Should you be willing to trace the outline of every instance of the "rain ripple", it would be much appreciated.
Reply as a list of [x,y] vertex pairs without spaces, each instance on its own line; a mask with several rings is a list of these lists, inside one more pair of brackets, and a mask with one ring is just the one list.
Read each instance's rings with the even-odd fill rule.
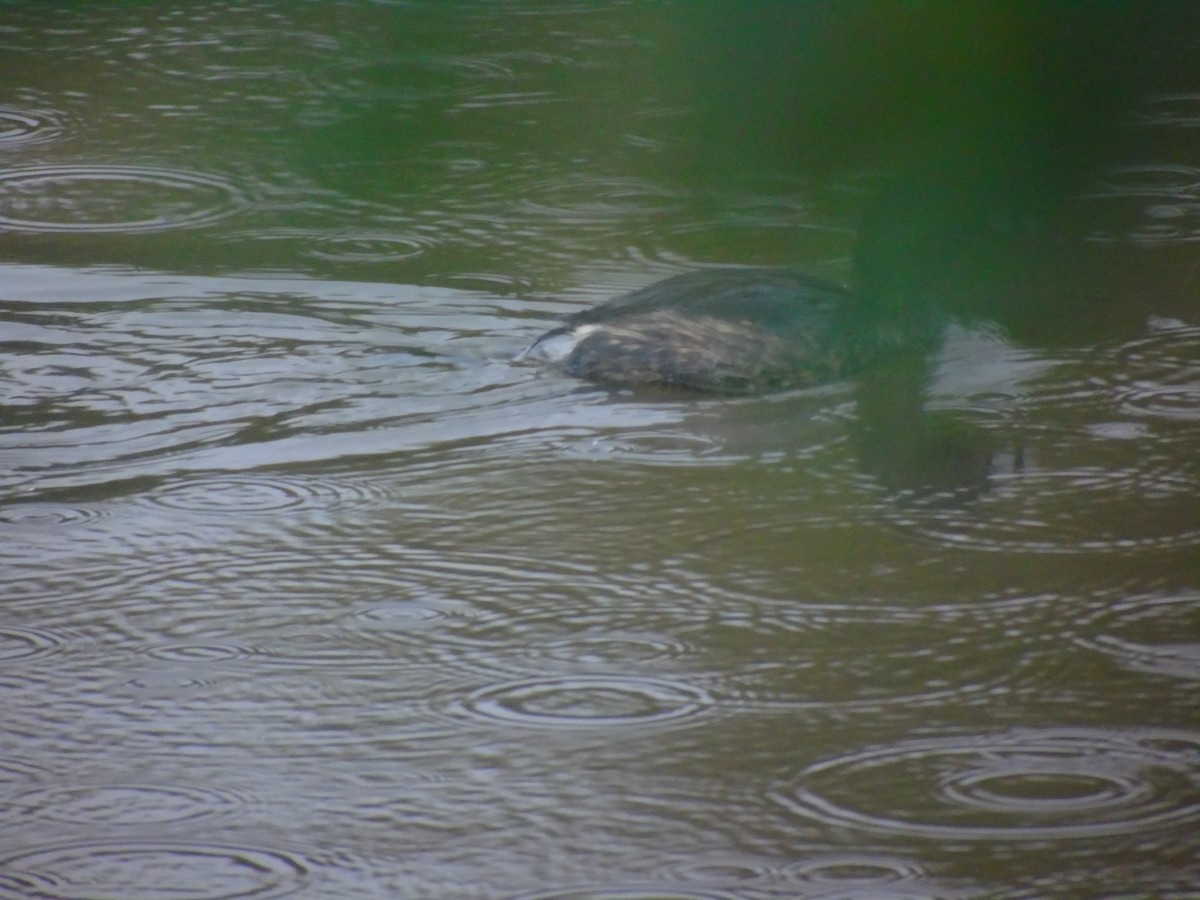
[[598,178],[581,175],[572,175],[553,181],[548,180],[530,185],[525,189],[529,199],[524,202],[522,209],[534,215],[547,217],[557,223],[566,224],[589,225],[629,217],[666,214],[679,209],[682,204],[681,198],[673,192],[648,181],[614,178]]
[[602,884],[580,885],[511,895],[507,900],[740,900],[748,895],[672,886],[668,883],[640,882],[607,882]]
[[143,651],[147,657],[165,662],[190,664],[195,663],[206,664],[244,659],[255,654],[252,649],[232,644],[209,642],[207,643],[178,643],[150,646]]
[[1139,124],[1162,126],[1187,127],[1191,128],[1200,127],[1200,94],[1188,92],[1150,96],[1142,100],[1134,114],[1135,119]]
[[1200,327],[1165,320],[1154,323],[1154,332],[1148,336],[1123,343],[1102,353],[1097,360],[1109,374],[1101,383],[1121,412],[1141,420],[1181,426],[1190,423],[1200,427]]
[[1188,731],[1063,728],[911,741],[824,761],[808,767],[794,783],[774,792],[774,799],[793,812],[829,825],[940,840],[1025,840],[1080,839],[1119,834],[1144,833],[1156,828],[1175,827],[1200,819],[1200,735]]
[[169,510],[203,514],[268,514],[289,510],[374,505],[387,499],[385,492],[362,480],[352,481],[333,478],[258,472],[252,476],[233,474],[194,478],[166,485],[142,496],[142,502]]
[[[139,29],[140,33],[148,36],[142,43],[129,47],[126,52],[140,63],[163,74],[190,82],[233,82],[237,84],[276,82],[293,90],[299,87],[327,87],[322,80],[331,68],[324,63],[350,52],[330,34],[298,30],[285,21],[276,22],[277,28],[234,27],[216,22],[205,22],[196,17],[185,24]],[[271,95],[260,90],[253,93],[258,102],[265,102]]]
[[150,232],[204,226],[233,215],[246,205],[246,199],[235,185],[219,176],[173,169],[120,165],[79,164],[31,167],[0,172],[0,229],[30,232],[52,232],[86,234],[122,232]]
[[314,229],[275,229],[231,233],[225,240],[236,243],[252,240],[257,243],[268,241],[282,243],[311,258],[329,263],[393,263],[418,257],[439,244],[439,237],[426,231],[350,230],[330,232]]
[[23,820],[38,818],[69,825],[138,826],[197,821],[246,804],[245,798],[213,789],[173,785],[109,784],[101,785],[43,787],[9,798],[8,813]]
[[1172,549],[1200,545],[1200,507],[1194,502],[1198,487],[1195,479],[1169,472],[1116,471],[1094,466],[1065,466],[993,478],[994,492],[980,500],[976,507],[946,508],[884,508],[883,516],[904,530],[941,546],[997,552],[1026,552],[1042,554],[1087,554]]
[[494,684],[475,690],[451,705],[452,714],[526,727],[554,729],[606,729],[631,726],[657,726],[695,717],[712,709],[714,701],[705,691],[676,681],[627,675],[566,675],[524,679]]
[[53,654],[61,650],[66,644],[65,638],[51,630],[25,627],[0,627],[0,665],[17,661],[27,663],[31,660]]
[[1088,240],[1099,242],[1162,244],[1186,243],[1200,239],[1200,169],[1183,165],[1163,164],[1121,167],[1110,173],[1104,185],[1097,191],[1081,200],[1087,222],[1106,224],[1092,228],[1086,236]]
[[25,534],[30,530],[50,530],[89,523],[108,514],[108,510],[104,508],[56,502],[19,502],[0,507],[0,531],[11,529]]
[[930,879],[921,866],[910,860],[884,854],[863,852],[819,852],[797,862],[787,863],[744,856],[717,857],[709,856],[703,859],[689,859],[671,868],[671,874],[689,882],[720,886],[736,891],[738,897],[760,895],[755,891],[769,891],[765,896],[801,896],[826,900],[851,900],[862,897],[886,897],[892,900],[967,897],[975,895],[975,891],[954,889]]
[[1200,507],[1194,501],[1200,490],[1200,466],[1196,465],[1194,449],[1200,434],[1200,329],[1167,322],[1145,336],[1081,354],[1073,363],[1060,365],[1047,379],[1030,387],[1022,416],[1025,465],[1015,472],[993,475],[991,492],[972,505],[949,509],[880,507],[882,517],[941,546],[993,551],[1065,554],[1170,549],[1200,545]]
[[26,898],[32,896],[70,900],[88,900],[113,897],[166,898],[173,900],[229,900],[247,897],[279,897],[302,889],[311,877],[310,864],[300,856],[285,851],[194,843],[127,841],[67,843],[26,850],[0,858],[0,897]]
[[64,130],[60,114],[46,110],[38,110],[7,106],[0,106],[0,148],[8,149],[18,145],[41,143],[54,140],[61,136]]
[[[952,698],[983,697],[1004,687],[1017,673],[1011,659],[1011,638],[997,632],[989,637],[978,620],[966,625],[959,617],[918,614],[899,609],[805,605],[792,609],[741,616],[729,611],[719,623],[708,623],[688,634],[694,643],[743,648],[744,662],[735,669],[725,668],[708,687],[719,701],[738,709],[778,710],[824,708],[843,710],[878,710],[886,707],[941,704]],[[872,659],[887,660],[888,678],[881,679],[877,670],[863,664],[860,654],[845,654],[845,647],[868,648]],[[971,629],[971,640],[964,638],[965,627]]]
[[1157,597],[1134,597],[1110,606],[1078,623],[1075,642],[1089,649],[1102,653],[1130,671],[1200,682],[1200,594],[1185,593],[1177,596]]
[[657,667],[695,655],[695,648],[670,633],[672,625],[660,612],[655,623],[655,609],[632,604],[620,609],[594,608],[564,596],[550,608],[540,606],[525,610],[506,604],[493,606],[434,598],[418,601],[396,601],[385,606],[369,608],[357,614],[369,627],[384,629],[384,637],[409,642],[409,629],[436,623],[459,655],[468,649],[494,660],[498,652],[527,672],[544,672],[547,666],[612,670],[613,666],[652,665]]
[[10,755],[7,759],[0,760],[0,785],[6,788],[12,785],[27,782],[37,782],[49,777],[49,773],[41,766],[27,760],[15,758]]
[[845,853],[820,856],[789,867],[788,873],[804,891],[805,896],[830,900],[858,898],[869,896],[885,897],[894,900],[925,898],[944,899],[973,896],[976,892],[969,890],[956,890],[940,884],[926,875],[919,866],[909,860],[866,853]]
[[151,646],[142,652],[147,658],[170,664],[212,664],[232,662],[251,662],[258,666],[285,670],[308,671],[326,668],[351,674],[364,674],[373,670],[387,672],[395,666],[395,658],[378,648],[369,648],[321,635],[314,634],[298,637],[287,635],[265,639],[262,643],[246,644],[219,641],[181,642]]

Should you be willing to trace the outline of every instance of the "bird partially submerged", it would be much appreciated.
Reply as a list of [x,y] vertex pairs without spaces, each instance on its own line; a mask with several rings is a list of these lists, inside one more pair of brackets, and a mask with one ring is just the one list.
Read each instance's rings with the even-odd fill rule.
[[723,393],[752,393],[822,384],[853,376],[880,358],[900,350],[927,349],[936,341],[936,330],[927,317],[877,309],[844,287],[793,269],[766,267],[709,269],[671,277],[569,316],[564,324],[540,336],[519,358],[550,364],[575,377],[614,386],[660,385]]

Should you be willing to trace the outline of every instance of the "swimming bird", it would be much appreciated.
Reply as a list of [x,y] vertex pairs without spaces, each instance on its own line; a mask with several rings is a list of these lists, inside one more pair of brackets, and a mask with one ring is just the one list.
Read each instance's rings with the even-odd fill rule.
[[938,329],[929,315],[894,304],[887,306],[841,286],[792,268],[740,267],[708,269],[677,275],[569,316],[564,324],[543,334],[517,358],[542,362],[575,377],[612,386],[661,385],[728,394],[744,394],[818,385],[851,377],[879,359],[900,351],[927,350],[936,344]]

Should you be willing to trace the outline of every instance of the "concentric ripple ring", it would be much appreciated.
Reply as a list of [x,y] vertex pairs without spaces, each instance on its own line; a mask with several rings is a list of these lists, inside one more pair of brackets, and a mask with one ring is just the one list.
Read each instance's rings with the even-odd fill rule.
[[246,205],[246,199],[232,183],[216,175],[164,168],[120,165],[61,165],[29,167],[0,173],[0,229],[30,232],[102,233],[149,232],[205,226],[232,215]]

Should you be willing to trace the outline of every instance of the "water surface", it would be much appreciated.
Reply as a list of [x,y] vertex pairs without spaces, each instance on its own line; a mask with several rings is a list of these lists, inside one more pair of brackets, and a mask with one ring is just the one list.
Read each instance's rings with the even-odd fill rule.
[[868,460],[854,385],[744,399],[612,393],[512,360],[561,314],[671,273],[715,264],[793,264],[846,281],[858,215],[889,174],[876,162],[801,172],[768,159],[732,172],[693,146],[695,106],[649,62],[679,59],[672,19],[621,5],[328,3],[208,3],[203,9],[51,4],[0,13],[0,365],[0,897],[898,897],[1183,896],[1199,891],[1200,753],[1200,320],[1195,316],[1200,95],[1194,82],[1141,92],[1122,114],[1114,159],[1067,203],[1044,282],[1010,259],[1032,298],[1069,283],[1073,303],[954,325],[937,359],[926,409],[988,449],[987,481],[950,493],[891,483]]

